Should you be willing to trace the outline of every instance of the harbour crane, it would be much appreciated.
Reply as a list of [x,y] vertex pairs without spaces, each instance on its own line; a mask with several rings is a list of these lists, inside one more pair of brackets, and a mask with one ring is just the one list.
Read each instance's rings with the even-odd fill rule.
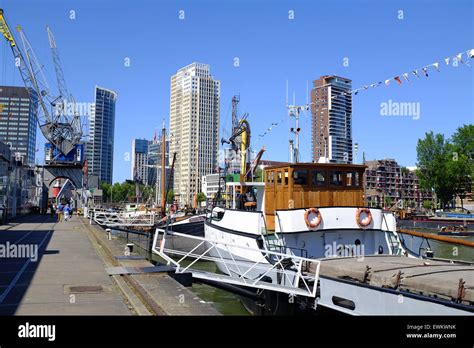
[[32,103],[38,105],[38,120],[40,129],[50,145],[46,147],[46,152],[50,151],[51,157],[46,156],[46,162],[61,164],[72,163],[82,165],[83,153],[83,146],[80,142],[82,135],[82,130],[80,126],[80,121],[76,112],[68,116],[68,109],[65,104],[65,100],[70,100],[65,84],[53,34],[48,30],[58,81],[60,95],[56,97],[52,95],[43,72],[43,67],[39,62],[25,33],[19,25],[17,29],[23,46],[23,53],[18,45],[4,17],[4,11],[0,8],[0,31],[8,43],[12,51],[15,62],[25,86],[29,93]]

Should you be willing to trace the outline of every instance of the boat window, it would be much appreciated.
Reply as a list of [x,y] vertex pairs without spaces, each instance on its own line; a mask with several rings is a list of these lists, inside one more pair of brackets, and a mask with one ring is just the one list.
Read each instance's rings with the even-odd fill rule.
[[353,173],[351,172],[347,172],[346,175],[346,186],[350,187],[353,186],[354,186],[354,180]]
[[293,176],[294,184],[297,185],[307,185],[308,183],[308,171],[306,170],[296,170],[294,171],[293,172]]
[[315,186],[324,186],[325,184],[325,172],[323,171],[312,171],[312,185]]
[[270,181],[273,185],[274,181],[274,173],[275,175],[274,171],[272,171],[270,177],[271,181]]
[[283,172],[279,171],[277,173],[277,184],[281,184],[282,182],[282,173]]
[[360,179],[359,174],[361,173],[357,172],[352,173],[354,174],[354,186],[356,187],[360,187]]
[[285,183],[283,184],[288,185],[288,169],[285,169],[284,172]]
[[342,176],[342,172],[340,171],[332,171],[330,177],[330,181],[331,185],[340,186],[344,185],[343,184]]
[[270,172],[267,171],[266,174],[266,184],[269,185],[270,183]]
[[346,186],[356,187],[360,187],[359,172],[347,172],[346,175]]

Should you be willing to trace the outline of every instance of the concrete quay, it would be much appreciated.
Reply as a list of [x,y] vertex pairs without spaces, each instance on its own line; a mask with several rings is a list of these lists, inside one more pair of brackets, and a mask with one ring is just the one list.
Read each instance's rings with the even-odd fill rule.
[[139,257],[124,258],[124,242],[115,238],[108,241],[107,234],[100,226],[90,225],[88,220],[74,215],[70,221],[57,223],[53,217],[41,215],[29,215],[0,226],[0,315],[221,315],[218,311],[165,273],[140,273],[120,272],[120,268],[135,269],[154,267],[151,263]]

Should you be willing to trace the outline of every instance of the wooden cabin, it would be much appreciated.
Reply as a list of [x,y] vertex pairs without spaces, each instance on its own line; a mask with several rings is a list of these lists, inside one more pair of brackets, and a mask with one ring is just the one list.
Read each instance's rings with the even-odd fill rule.
[[285,209],[292,209],[313,207],[344,206],[364,206],[363,176],[366,165],[318,163],[294,163],[268,167],[264,169],[265,173],[265,216],[268,229],[274,230],[275,220],[274,210]]

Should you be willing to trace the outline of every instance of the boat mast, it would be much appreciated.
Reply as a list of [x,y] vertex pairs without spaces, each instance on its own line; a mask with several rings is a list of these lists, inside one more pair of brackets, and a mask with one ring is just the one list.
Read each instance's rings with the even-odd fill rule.
[[167,193],[165,189],[166,175],[166,129],[164,124],[163,123],[161,142],[161,197],[161,201],[162,215],[164,216],[166,213],[166,197]]

